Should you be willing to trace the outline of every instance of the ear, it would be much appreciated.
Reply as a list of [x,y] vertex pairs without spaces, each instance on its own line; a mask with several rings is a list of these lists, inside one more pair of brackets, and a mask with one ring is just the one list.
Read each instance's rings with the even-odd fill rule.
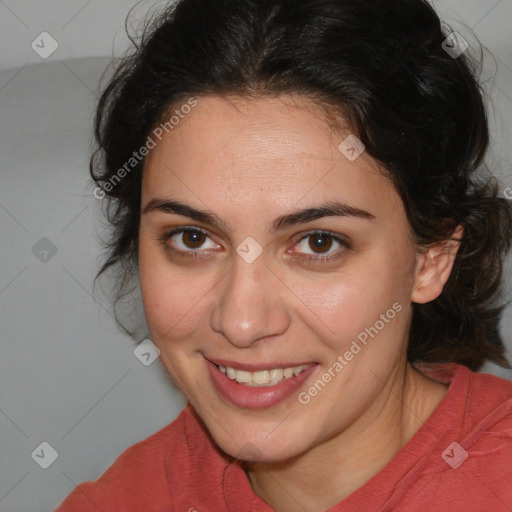
[[453,234],[449,239],[430,247],[427,251],[418,256],[415,279],[411,299],[414,303],[426,303],[434,300],[441,294],[444,286],[450,275],[460,243],[463,233],[463,228],[459,225]]

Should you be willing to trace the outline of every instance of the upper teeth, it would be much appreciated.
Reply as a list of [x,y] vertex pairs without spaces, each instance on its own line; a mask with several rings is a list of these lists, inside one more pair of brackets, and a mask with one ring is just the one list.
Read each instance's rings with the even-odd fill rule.
[[219,364],[219,368],[221,372],[226,374],[231,380],[235,380],[239,383],[251,386],[275,385],[285,379],[290,378],[299,374],[308,367],[305,365],[295,367],[274,369],[252,372],[242,370],[238,370],[230,367],[225,367]]

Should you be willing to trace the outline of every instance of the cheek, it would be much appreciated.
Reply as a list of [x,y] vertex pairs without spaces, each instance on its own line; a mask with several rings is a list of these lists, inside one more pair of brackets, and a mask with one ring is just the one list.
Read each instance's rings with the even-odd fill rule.
[[166,257],[159,255],[160,249],[141,247],[139,254],[139,269],[140,283],[146,320],[154,342],[158,345],[171,338],[176,339],[182,338],[195,329],[201,318],[205,318],[204,309],[206,303],[205,299],[212,290],[214,283],[207,273],[185,271],[168,261]]
[[[342,271],[320,280],[296,280],[292,289],[300,301],[297,306],[302,321],[314,332],[337,354],[343,353],[359,335],[377,323],[378,334],[398,339],[397,332],[405,328],[404,319],[405,305],[409,302],[411,282],[408,259],[405,254],[394,251],[387,254],[375,252],[371,257],[355,260]],[[401,305],[399,315],[392,307],[397,303]],[[380,315],[385,315],[384,321]]]

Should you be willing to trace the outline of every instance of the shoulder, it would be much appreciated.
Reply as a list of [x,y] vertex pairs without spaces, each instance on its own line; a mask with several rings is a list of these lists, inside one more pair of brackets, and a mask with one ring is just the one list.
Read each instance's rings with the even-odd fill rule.
[[487,482],[487,485],[492,487],[497,495],[506,495],[507,504],[512,505],[512,452],[512,382],[489,374],[470,372],[470,379],[465,420],[469,426],[465,434],[464,443],[468,448],[468,453],[473,455],[475,473]]
[[439,475],[429,486],[437,497],[425,502],[425,509],[420,507],[416,510],[433,510],[432,503],[445,504],[449,501],[453,510],[473,511],[478,510],[504,510],[504,505],[512,506],[512,416],[512,382],[490,374],[474,372],[458,364],[451,379],[454,395],[452,404],[454,411],[445,411],[447,419],[441,448],[442,453],[434,453],[434,461],[429,468]]
[[471,392],[474,398],[482,400],[484,396],[487,396],[487,400],[489,400],[488,392],[492,390],[494,399],[490,401],[497,402],[512,398],[512,381],[487,373],[480,373],[474,372],[463,366],[459,366],[458,371],[463,374],[466,375],[471,385]]
[[465,434],[468,440],[480,438],[484,435],[488,437],[489,433],[493,432],[497,435],[500,430],[505,437],[512,435],[512,382],[490,374],[473,372],[462,366],[459,371],[468,385],[461,387],[465,394],[464,421],[467,427]]
[[190,435],[198,437],[200,428],[197,424],[189,407],[186,407],[173,422],[147,438],[127,448],[97,480],[83,483],[77,486],[55,512],[95,512],[99,509],[105,512],[117,510],[137,510],[139,506],[147,512],[166,510],[172,501],[167,472],[168,459],[172,457],[172,463],[178,473],[187,465],[189,446],[188,439]]
[[468,445],[482,439],[490,437],[491,431],[496,436],[506,437],[512,433],[512,382],[488,373],[477,373],[464,366],[456,364],[444,364],[430,370],[429,375],[441,381],[450,383],[449,391],[440,407],[450,432],[459,439],[463,439]]
[[512,381],[507,380],[488,373],[479,373],[471,370],[465,366],[453,363],[442,363],[434,365],[422,365],[418,367],[421,372],[438,381],[451,384],[449,392],[459,402],[464,402],[465,415],[470,414],[470,418],[466,416],[465,420],[476,419],[485,414],[501,408],[507,409],[512,399]]

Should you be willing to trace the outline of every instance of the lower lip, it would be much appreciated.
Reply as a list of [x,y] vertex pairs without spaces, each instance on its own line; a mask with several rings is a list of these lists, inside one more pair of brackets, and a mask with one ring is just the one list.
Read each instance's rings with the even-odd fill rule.
[[311,365],[298,375],[284,380],[279,383],[272,386],[258,387],[240,384],[235,381],[228,378],[227,375],[221,372],[216,365],[205,359],[210,375],[215,387],[222,397],[231,403],[237,406],[253,409],[261,409],[273,406],[283,401],[295,392],[308,377],[314,372],[318,365],[314,364]]

